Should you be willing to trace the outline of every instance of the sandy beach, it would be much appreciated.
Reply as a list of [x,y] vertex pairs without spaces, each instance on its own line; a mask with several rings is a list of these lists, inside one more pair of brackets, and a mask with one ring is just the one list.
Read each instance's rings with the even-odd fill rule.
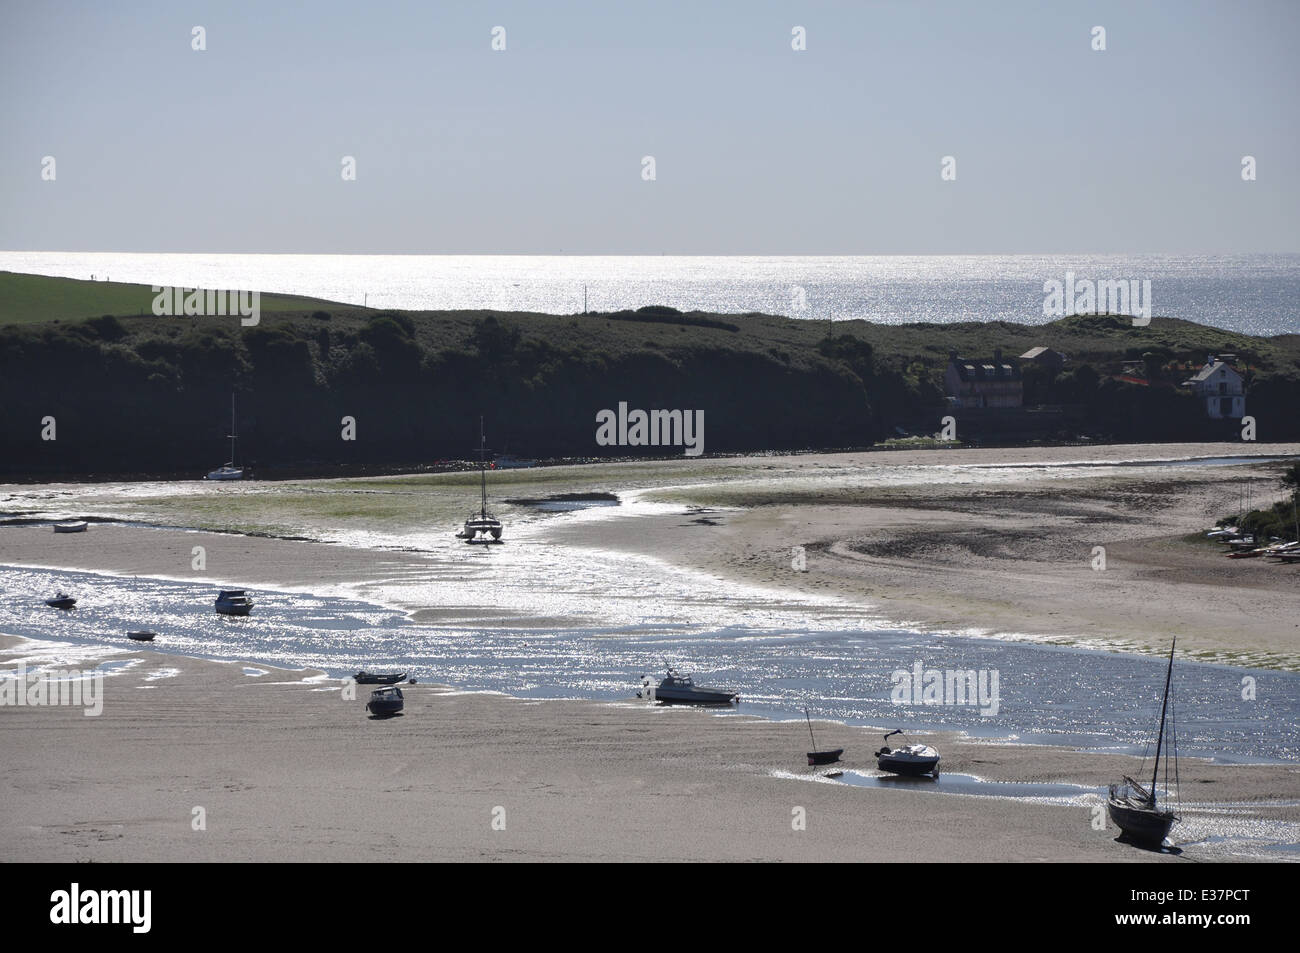
[[[1158,854],[1115,843],[1116,830],[1093,828],[1098,788],[1137,766],[1136,758],[1032,745],[982,742],[950,731],[924,737],[943,751],[945,777],[1017,782],[1084,786],[1054,799],[934,793],[911,785],[847,784],[809,778],[806,726],[745,715],[656,708],[637,701],[528,700],[422,684],[409,687],[404,716],[379,722],[362,711],[368,688],[345,702],[339,682],[318,671],[196,659],[134,647],[105,635],[114,663],[131,662],[107,678],[103,715],[89,719],[73,708],[0,707],[0,729],[17,770],[4,773],[0,841],[7,856],[46,860],[612,860],[1153,861],[1286,859],[1288,851]],[[631,508],[604,519],[541,517],[525,526],[521,548],[544,532],[548,546],[668,562],[715,580],[798,599],[831,595],[826,613],[859,611],[938,630],[1018,633],[1046,641],[1160,653],[1175,632],[1189,657],[1297,671],[1300,654],[1299,568],[1222,559],[1218,547],[1191,538],[1234,502],[1244,473],[1260,490],[1276,481],[1277,465],[1114,468],[1120,460],[1223,455],[1221,445],[804,456],[706,461],[688,473],[675,462],[504,474],[493,493],[579,492],[605,487]],[[462,549],[369,546],[105,523],[82,535],[55,535],[46,524],[0,526],[0,563],[285,588],[343,587],[362,594],[382,580],[392,591],[420,593],[452,578]],[[1182,789],[1203,815],[1241,816],[1239,824],[1300,825],[1300,769],[1290,764],[1242,767],[1184,758]],[[385,516],[367,527],[377,533],[401,506],[426,505],[436,480],[322,481],[311,493],[337,495],[332,508],[385,493]],[[844,767],[870,783],[881,728],[819,722],[818,745],[847,748]],[[295,508],[293,487],[250,487],[248,503],[304,536],[331,540],[324,518]],[[109,519],[152,507],[185,524],[186,499],[146,503],[92,487],[76,505]],[[456,619],[463,609],[408,596],[401,608],[429,624]],[[0,665],[38,664],[47,647],[6,635]],[[1047,461],[1058,465],[1100,461],[1096,474],[1030,466]],[[807,572],[789,567],[794,544],[806,547]],[[1300,452],[1300,446],[1255,447],[1263,457]],[[944,471],[957,465],[993,468],[987,477]],[[23,512],[23,492],[9,486],[9,512]],[[1090,566],[1094,545],[1106,547],[1106,570]],[[207,569],[191,568],[193,546],[206,549]],[[190,828],[196,806],[206,813],[207,831]],[[190,525],[214,527],[200,505]],[[504,808],[505,830],[492,829],[497,807]],[[791,828],[800,807],[807,829]]]
[[[1115,830],[1093,830],[1091,801],[1067,808],[1015,799],[917,793],[901,781],[896,792],[807,779],[805,726],[710,712],[576,701],[532,702],[423,685],[409,686],[403,717],[373,720],[364,713],[365,686],[345,702],[338,682],[323,680],[318,672],[211,662],[126,650],[135,664],[106,680],[103,714],[89,719],[76,708],[0,708],[11,765],[4,775],[0,835],[6,857],[58,861],[491,860],[654,861],[1181,861],[1114,843]],[[1094,782],[1129,765],[1133,760],[1036,747],[981,745],[937,735],[948,770],[999,779]],[[1200,798],[1260,799],[1295,781],[1294,767],[1236,769],[1189,761],[1185,767]],[[872,739],[865,730],[822,724],[820,741],[849,749],[845,767],[868,766]],[[5,639],[1,664],[7,668],[29,654],[19,640]],[[1266,811],[1277,820],[1300,821],[1300,808]],[[207,830],[193,830],[195,808],[202,808]],[[505,830],[493,829],[495,808],[504,808]],[[791,826],[802,807],[807,829]]]

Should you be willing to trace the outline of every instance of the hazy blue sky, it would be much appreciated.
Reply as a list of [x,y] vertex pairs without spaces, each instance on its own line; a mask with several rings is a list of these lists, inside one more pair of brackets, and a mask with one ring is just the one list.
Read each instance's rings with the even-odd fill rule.
[[[16,250],[276,252],[814,254],[1082,252],[1300,251],[1300,2],[765,3],[359,2],[0,2],[0,249]],[[1258,180],[1241,181],[1243,155],[1257,157]],[[357,181],[340,178],[342,156],[356,156]],[[790,49],[794,25],[807,28],[807,51]],[[956,181],[940,181],[944,155],[956,157]],[[41,181],[42,157],[55,156],[57,180]],[[190,49],[194,25],[206,27],[206,52]],[[1107,51],[1091,50],[1093,26],[1105,26]],[[506,51],[489,48],[495,25],[506,27]],[[644,155],[655,156],[657,180],[641,179]]]

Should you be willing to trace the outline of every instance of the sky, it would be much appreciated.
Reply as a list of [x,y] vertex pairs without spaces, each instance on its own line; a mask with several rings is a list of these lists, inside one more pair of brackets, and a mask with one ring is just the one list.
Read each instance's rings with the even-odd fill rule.
[[[1222,254],[1300,251],[1300,1],[1061,2],[518,2],[33,2],[0,1],[0,250],[253,253],[790,255],[1088,253]],[[1242,180],[1244,156],[1254,156],[1256,179]],[[794,27],[805,29],[806,50],[792,49]],[[355,158],[356,179],[343,179],[344,156]],[[493,50],[493,28],[504,27],[505,50]],[[955,178],[943,179],[944,156],[952,156]],[[1105,50],[1094,49],[1097,26],[1105,29]],[[192,48],[200,25],[206,49]]]

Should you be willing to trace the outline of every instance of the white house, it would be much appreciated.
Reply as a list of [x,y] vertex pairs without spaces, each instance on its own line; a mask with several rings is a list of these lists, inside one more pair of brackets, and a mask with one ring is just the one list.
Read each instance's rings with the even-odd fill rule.
[[1228,364],[1215,355],[1210,355],[1202,369],[1190,379],[1183,382],[1183,386],[1191,387],[1198,398],[1203,401],[1208,416],[1217,419],[1227,418],[1238,419],[1245,415],[1244,382],[1242,376]]

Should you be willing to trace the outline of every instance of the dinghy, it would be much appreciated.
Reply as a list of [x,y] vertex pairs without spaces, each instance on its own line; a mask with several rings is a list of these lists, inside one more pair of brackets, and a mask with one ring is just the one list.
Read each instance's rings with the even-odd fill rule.
[[85,532],[88,528],[88,523],[85,521],[69,521],[54,524],[53,531],[60,534]]
[[47,606],[59,609],[72,609],[77,604],[77,599],[62,592],[58,592],[55,597],[45,600]]
[[408,673],[390,673],[386,674],[374,673],[369,673],[363,670],[357,673],[353,676],[353,680],[358,684],[370,684],[391,685],[406,679]]
[[151,642],[156,638],[157,633],[151,631],[144,630],[140,631],[131,631],[126,633],[128,638],[135,641],[144,642]]

